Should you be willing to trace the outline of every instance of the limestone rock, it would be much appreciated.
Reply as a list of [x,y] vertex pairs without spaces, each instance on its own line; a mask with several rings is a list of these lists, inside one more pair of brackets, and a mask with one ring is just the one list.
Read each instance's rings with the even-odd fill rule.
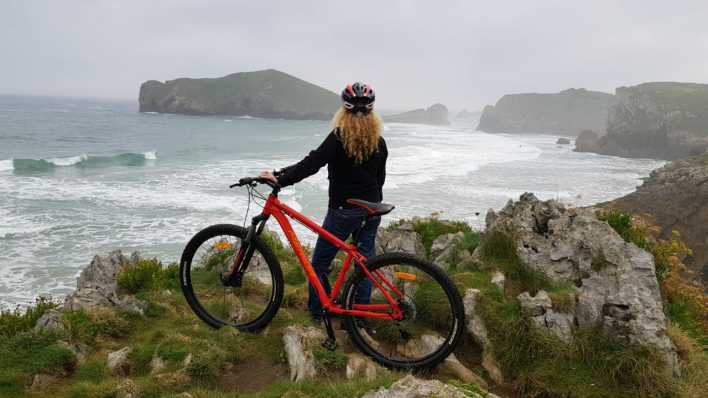
[[116,281],[116,275],[125,268],[134,266],[140,259],[138,252],[133,253],[130,258],[124,256],[120,250],[115,250],[105,257],[95,256],[89,266],[83,269],[78,279],[77,288],[74,292],[66,297],[63,310],[88,310],[99,307],[115,307],[130,312],[137,313],[142,315],[147,304],[131,296],[119,297]]
[[51,330],[60,331],[64,330],[64,326],[61,319],[62,318],[62,314],[59,310],[55,309],[51,309],[43,314],[37,321],[33,329],[35,333],[43,331],[49,331]]
[[517,299],[527,314],[532,317],[539,316],[545,314],[547,310],[551,309],[552,305],[551,299],[545,291],[541,290],[535,296],[531,296],[527,291],[517,296]]
[[[389,388],[380,388],[375,391],[371,391],[362,396],[362,398],[427,398],[431,397],[442,398],[482,398],[482,395],[469,391],[463,391],[458,388],[444,383],[438,380],[432,379],[428,380],[420,379],[412,375],[408,375],[397,381]],[[486,397],[494,397],[491,394]]]
[[37,373],[34,377],[30,388],[32,392],[36,393],[45,389],[50,385],[54,383],[59,379],[57,376],[43,373]]
[[117,398],[138,398],[140,393],[139,387],[133,380],[129,379],[124,379],[117,385],[115,389],[115,393]]
[[[664,313],[652,255],[632,244],[626,242],[606,223],[597,219],[592,211],[587,209],[567,209],[561,204],[552,200],[541,202],[533,194],[524,193],[517,202],[510,201],[499,213],[492,211],[487,215],[487,233],[499,233],[515,239],[516,252],[525,264],[532,269],[543,273],[553,281],[570,283],[578,287],[577,302],[574,322],[581,326],[602,325],[606,332],[636,344],[654,346],[664,353],[667,364],[676,371],[676,355],[674,346],[666,335],[667,320]],[[560,316],[555,316],[549,321],[563,323]]]
[[450,233],[441,235],[434,240],[431,246],[430,254],[430,258],[432,258],[434,263],[440,266],[444,269],[448,269],[452,264],[449,263],[453,260],[453,255],[464,238],[464,232],[458,232],[456,233]]
[[125,376],[129,374],[131,366],[128,358],[130,353],[133,352],[131,348],[127,346],[117,351],[111,352],[107,355],[107,366],[111,372],[115,375],[120,376]]
[[88,346],[79,342],[73,342],[65,340],[61,340],[57,342],[58,346],[65,348],[73,352],[79,362],[84,362],[92,349]]
[[525,311],[531,318],[534,323],[540,327],[555,335],[566,342],[572,341],[572,335],[574,318],[572,314],[561,313],[555,312],[552,308],[552,302],[546,291],[540,290],[533,298],[527,291],[517,296],[517,299]]
[[489,339],[487,330],[483,320],[476,310],[477,306],[477,299],[481,292],[479,289],[468,289],[465,293],[463,300],[463,304],[465,309],[465,315],[467,322],[466,328],[472,335],[475,340],[483,348],[483,356],[482,367],[486,370],[493,381],[500,385],[504,383],[504,378],[500,367],[494,358],[492,352],[491,343]]
[[165,369],[166,369],[167,365],[167,364],[164,359],[157,355],[155,355],[151,360],[150,364],[151,374],[155,374],[159,373]]
[[312,351],[313,348],[320,345],[325,338],[324,334],[320,329],[312,327],[307,327],[299,325],[287,326],[283,333],[283,340],[287,358],[290,369],[290,378],[294,381],[300,381],[315,378],[316,372],[314,358]]
[[495,271],[492,275],[491,282],[497,286],[502,290],[504,290],[505,283],[506,279],[504,274],[498,271]]
[[426,254],[425,247],[423,246],[422,239],[419,234],[415,231],[412,224],[408,223],[389,228],[380,228],[377,233],[376,244],[376,253],[379,254],[390,252],[404,252],[425,258]]
[[[456,357],[454,353],[451,353],[443,362],[440,366],[444,369],[453,374],[466,383],[473,383],[486,389],[488,386],[485,380],[461,363]],[[412,347],[407,349],[406,352],[413,352],[413,346],[418,352],[417,356],[422,356],[425,354],[433,351],[444,344],[444,340],[441,336],[435,335],[424,335],[419,339],[409,343]]]
[[363,377],[365,380],[370,381],[374,380],[377,376],[377,374],[382,368],[367,357],[356,353],[348,354],[348,361],[346,367],[346,378],[350,380],[356,378]]

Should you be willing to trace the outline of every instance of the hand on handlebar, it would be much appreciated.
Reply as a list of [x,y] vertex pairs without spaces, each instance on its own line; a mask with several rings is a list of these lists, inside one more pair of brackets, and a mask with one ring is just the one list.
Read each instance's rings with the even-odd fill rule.
[[274,175],[272,171],[268,170],[264,170],[259,173],[258,177],[261,178],[268,180],[274,184],[278,184],[278,180],[277,179]]

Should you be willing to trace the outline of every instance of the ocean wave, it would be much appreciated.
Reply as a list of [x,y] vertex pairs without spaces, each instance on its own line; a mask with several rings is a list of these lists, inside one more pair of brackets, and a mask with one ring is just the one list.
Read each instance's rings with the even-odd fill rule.
[[126,153],[110,156],[93,156],[84,154],[68,157],[59,157],[43,159],[16,159],[0,160],[0,171],[13,170],[16,172],[43,172],[50,171],[58,167],[67,167],[71,166],[83,168],[91,168],[117,166],[142,166],[148,161],[157,160],[157,151],[154,150],[141,153]]

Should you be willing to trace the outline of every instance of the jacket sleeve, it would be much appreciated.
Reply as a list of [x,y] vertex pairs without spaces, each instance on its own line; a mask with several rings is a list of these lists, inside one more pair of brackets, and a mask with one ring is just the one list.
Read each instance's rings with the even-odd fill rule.
[[381,164],[379,168],[377,176],[377,180],[379,187],[380,193],[380,197],[383,198],[383,194],[382,191],[386,176],[386,164],[388,153],[386,144],[382,137],[382,145],[381,149],[382,153],[382,157]]
[[286,167],[280,170],[280,174],[278,178],[278,183],[283,187],[292,185],[316,173],[322,167],[333,159],[336,153],[338,143],[338,139],[334,133],[330,133],[321,144],[318,148],[310,152],[306,157],[296,164]]

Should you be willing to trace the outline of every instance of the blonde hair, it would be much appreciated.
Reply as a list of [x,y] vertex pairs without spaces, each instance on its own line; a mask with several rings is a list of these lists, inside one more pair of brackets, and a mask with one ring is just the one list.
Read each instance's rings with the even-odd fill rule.
[[360,163],[367,159],[372,153],[378,150],[379,140],[381,133],[383,124],[381,118],[372,110],[367,115],[358,116],[341,107],[334,116],[332,123],[334,129],[336,129],[348,157],[352,158],[356,163]]

